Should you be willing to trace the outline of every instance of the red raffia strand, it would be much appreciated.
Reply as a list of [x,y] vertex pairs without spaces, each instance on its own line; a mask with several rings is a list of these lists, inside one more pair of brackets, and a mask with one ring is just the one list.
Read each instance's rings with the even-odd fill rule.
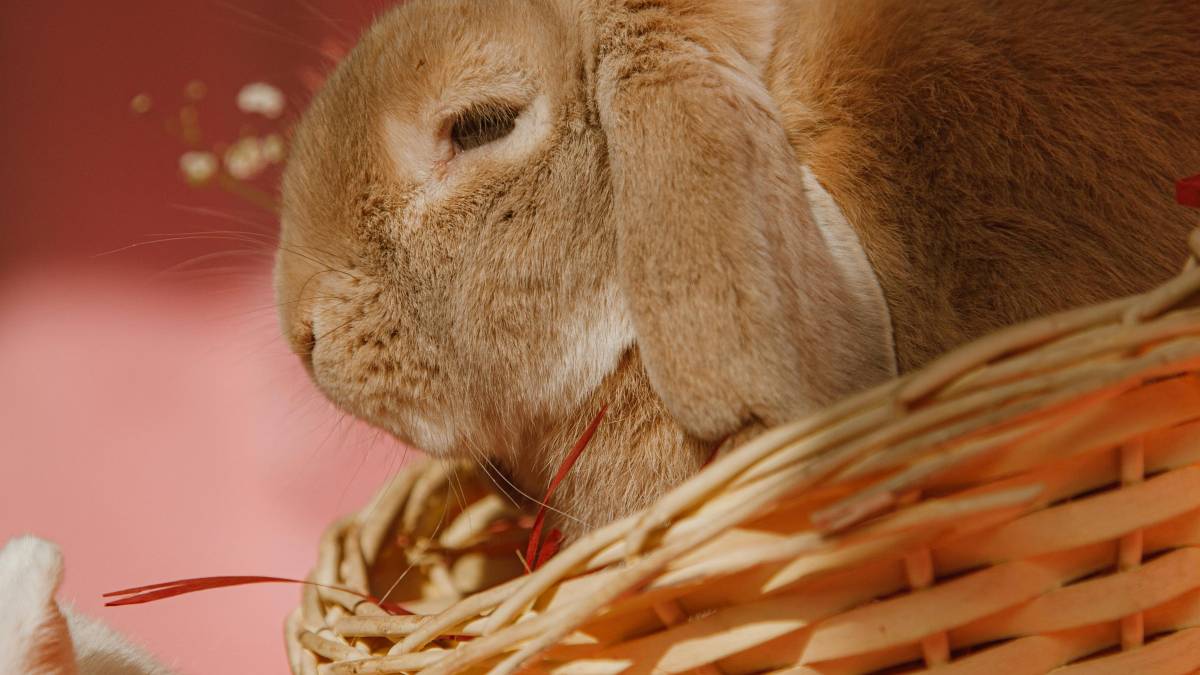
[[[537,569],[558,552],[564,539],[562,532],[557,529],[552,529],[538,549],[538,539],[548,506],[548,500],[589,442],[606,410],[607,406],[604,406],[560,466],[559,470],[549,487],[537,514],[531,534],[524,561],[530,571]],[[716,442],[700,468],[705,468],[713,462],[729,437],[727,434]],[[536,560],[532,557],[536,554]]]
[[556,554],[560,548],[564,537],[561,531],[557,529],[552,529],[548,534],[546,539],[541,545],[541,549],[538,554],[538,558],[536,562],[533,566],[535,570],[539,568],[548,560]]
[[346,592],[361,598],[378,606],[390,615],[411,615],[411,612],[396,604],[383,602],[372,596],[336,586],[331,586],[309,581],[267,576],[216,576],[208,577],[184,579],[131,588],[105,593],[102,597],[108,598],[120,596],[128,596],[107,602],[104,606],[121,606],[145,603],[176,596],[210,589],[264,583],[287,583],[308,585]]
[[[101,597],[112,598],[105,606],[123,606],[146,603],[177,596],[212,589],[266,583],[284,583],[308,585],[346,592],[378,606],[390,615],[408,615],[413,614],[399,605],[382,601],[372,596],[347,589],[304,580],[266,576],[215,576],[184,579],[129,588],[106,593]],[[604,405],[564,459],[549,486],[533,521],[525,558],[535,571],[558,552],[563,541],[563,533],[557,529],[550,530],[544,542],[540,539],[550,499],[592,439],[607,410],[608,405]],[[492,533],[497,534],[515,529],[523,529],[525,523],[494,523]],[[716,443],[701,468],[708,466],[715,458],[728,436]]]
[[709,455],[699,468],[702,470],[708,467],[716,458],[719,452],[722,447],[732,434],[727,434],[719,439],[712,448]]
[[[118,599],[107,601],[104,606],[123,606],[146,603],[186,594],[212,589],[266,583],[285,583],[309,585],[343,591],[376,605],[391,615],[408,615],[413,614],[397,604],[384,602],[372,596],[336,586],[331,586],[309,581],[269,576],[214,576],[178,580],[129,588],[106,593],[101,597]],[[547,540],[539,545],[548,501],[573,465],[590,441],[607,409],[607,404],[600,411],[562,463],[556,475],[550,484],[533,524],[527,550],[527,560],[533,561],[534,570],[556,553],[560,546],[563,538],[561,531],[555,529],[548,533]],[[498,530],[503,531],[521,527],[520,522],[502,526]]]
[[531,566],[531,571],[536,569],[557,551],[563,536],[559,530],[553,530],[549,533],[544,548],[541,542],[541,533],[547,513],[549,501],[576,461],[588,445],[605,414],[608,406],[604,404],[574,446],[563,460],[556,474],[550,483],[535,517],[528,544],[525,557],[526,564]]
[[1179,180],[1176,185],[1176,198],[1178,203],[1182,205],[1200,208],[1200,174]]

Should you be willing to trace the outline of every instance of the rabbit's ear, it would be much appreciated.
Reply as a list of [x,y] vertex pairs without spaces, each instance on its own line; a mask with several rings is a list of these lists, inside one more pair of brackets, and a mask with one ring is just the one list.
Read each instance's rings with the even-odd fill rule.
[[75,675],[76,663],[67,623],[53,598],[62,580],[62,558],[57,546],[30,536],[22,536],[9,541],[0,551],[0,607],[4,608],[0,613],[0,673],[29,673],[37,675]]
[[672,414],[695,436],[712,440],[754,421],[775,425],[895,374],[890,322],[879,286],[856,237],[830,200],[822,207],[835,213],[815,216],[805,183],[820,201],[827,197],[798,161],[782,127],[779,113],[748,60],[735,49],[717,53],[711,40],[673,34],[674,24],[661,16],[663,3],[640,3],[659,15],[641,18],[635,9],[599,28],[595,45],[596,100],[609,149],[621,282],[648,375]]

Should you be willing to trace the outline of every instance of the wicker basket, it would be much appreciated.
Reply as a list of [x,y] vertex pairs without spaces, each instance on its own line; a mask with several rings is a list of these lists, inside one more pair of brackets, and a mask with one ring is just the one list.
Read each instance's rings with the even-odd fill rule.
[[[349,593],[309,586],[285,628],[290,660],[295,673],[522,672],[584,675],[660,672],[742,673],[779,671],[828,674],[933,670],[939,673],[1185,673],[1200,670],[1200,308],[1200,269],[1193,258],[1180,276],[1151,293],[1014,327],[969,345],[916,372],[765,435],[722,457],[647,510],[593,532],[527,574],[514,554],[526,532],[512,526],[515,515],[469,466],[427,462],[408,467],[361,513],[334,524],[324,537],[312,580],[378,596],[403,577],[388,596],[416,613],[397,617]],[[1200,258],[1200,231],[1189,242]]]

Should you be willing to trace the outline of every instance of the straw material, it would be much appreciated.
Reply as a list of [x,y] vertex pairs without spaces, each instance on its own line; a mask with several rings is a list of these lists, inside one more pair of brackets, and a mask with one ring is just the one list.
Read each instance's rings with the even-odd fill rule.
[[[335,523],[323,538],[312,580],[398,601],[415,614],[396,617],[351,594],[309,586],[285,629],[290,661],[295,673],[545,673],[583,675],[656,672],[841,674],[935,670],[947,674],[1071,674],[1188,673],[1200,669],[1200,307],[1200,270],[1193,259],[1179,276],[1153,292],[1012,327],[957,350],[924,369],[765,434],[724,456],[644,511],[594,531],[528,574],[515,554],[529,534],[520,517],[468,464],[425,462],[407,467],[363,512]],[[1200,254],[1200,231],[1190,238],[1194,254]]]

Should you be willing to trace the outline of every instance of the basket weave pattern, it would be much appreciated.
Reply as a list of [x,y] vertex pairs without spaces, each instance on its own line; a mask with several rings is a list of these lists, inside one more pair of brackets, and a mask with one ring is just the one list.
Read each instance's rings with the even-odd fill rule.
[[[1200,271],[1193,257],[1179,276],[1153,292],[1009,328],[954,352],[927,367],[792,424],[776,428],[722,457],[648,509],[594,531],[527,574],[514,553],[523,543],[512,509],[470,466],[435,462],[411,464],[360,513],[335,523],[324,536],[312,581],[383,595],[415,612],[397,617],[349,593],[310,586],[285,628],[291,664],[295,673],[530,672],[587,675],[660,672],[743,673],[780,671],[830,674],[935,670],[939,673],[1188,673],[1200,670],[1200,308]],[[1200,232],[1189,243],[1200,256]]]

